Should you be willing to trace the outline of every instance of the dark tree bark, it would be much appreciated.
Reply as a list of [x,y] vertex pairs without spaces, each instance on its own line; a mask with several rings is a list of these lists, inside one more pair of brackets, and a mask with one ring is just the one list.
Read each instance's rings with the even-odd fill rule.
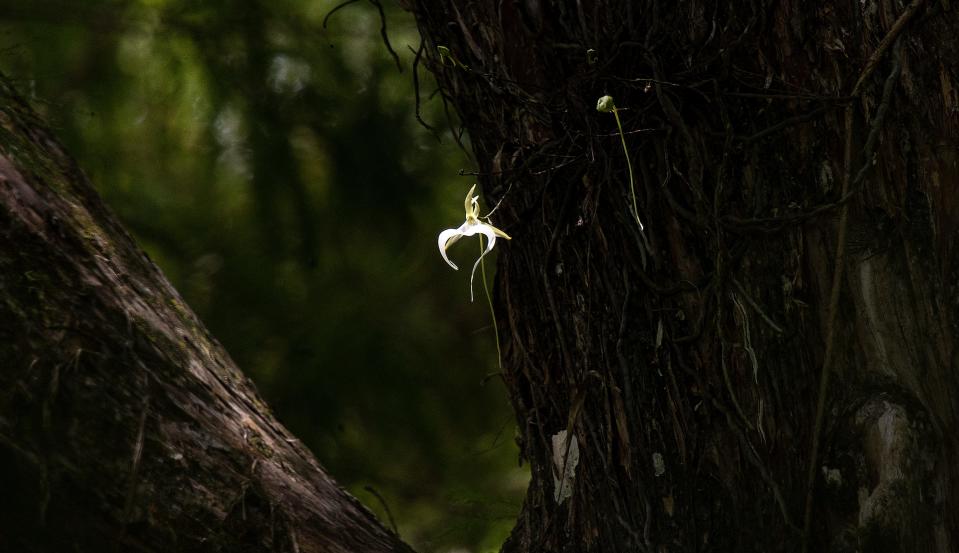
[[[786,0],[719,2],[642,0],[478,2],[410,1],[425,42],[425,60],[469,134],[488,205],[499,205],[494,222],[514,237],[500,252],[495,299],[504,345],[504,375],[517,416],[522,453],[532,467],[532,483],[506,551],[956,551],[959,547],[959,383],[957,342],[959,263],[954,239],[959,228],[959,19],[948,1],[852,1],[814,5]],[[575,456],[579,449],[571,497],[557,499],[555,454]],[[597,99],[609,93],[616,100],[632,165],[625,158],[613,113],[597,113]],[[630,171],[644,231],[631,214]]]
[[254,389],[154,265],[103,206],[81,172],[24,102],[0,81],[0,491],[0,551],[206,551],[365,552],[411,551],[367,510],[334,483],[305,447],[275,420]]

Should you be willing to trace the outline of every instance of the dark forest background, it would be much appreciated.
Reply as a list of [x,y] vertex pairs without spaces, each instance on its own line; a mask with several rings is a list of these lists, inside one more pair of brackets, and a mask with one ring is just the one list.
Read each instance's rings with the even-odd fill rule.
[[[529,474],[517,465],[514,421],[496,367],[495,349],[484,297],[470,305],[467,271],[451,272],[436,252],[436,233],[462,223],[462,196],[472,183],[471,163],[452,135],[443,103],[428,72],[418,67],[422,119],[437,130],[432,133],[417,122],[413,67],[420,42],[411,17],[392,4],[355,2],[331,13],[337,3],[323,0],[83,0],[7,0],[0,4],[0,68],[49,120],[108,203],[258,387],[279,418],[313,450],[332,475],[388,524],[392,515],[403,538],[422,551],[480,551],[498,548],[515,521]],[[469,268],[477,247],[455,247],[452,258]],[[391,47],[382,39],[383,20]]]

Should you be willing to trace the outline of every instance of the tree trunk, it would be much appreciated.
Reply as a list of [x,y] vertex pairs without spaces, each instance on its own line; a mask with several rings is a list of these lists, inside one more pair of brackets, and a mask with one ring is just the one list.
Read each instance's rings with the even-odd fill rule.
[[333,482],[303,445],[275,420],[254,389],[154,265],[105,209],[80,171],[24,102],[0,81],[0,391],[0,551],[273,551],[292,552],[411,551],[392,533],[381,526],[369,512]]
[[[495,298],[504,350],[504,375],[517,417],[522,454],[531,464],[532,480],[520,519],[503,551],[959,551],[959,350],[957,346],[959,262],[954,241],[959,225],[959,20],[949,2],[851,1],[813,6],[787,0],[737,1],[462,2],[417,0],[411,6],[426,42],[426,62],[469,133],[488,205],[499,205],[493,222],[514,237],[500,252]],[[608,93],[615,101],[625,134],[622,143],[614,113],[597,112],[597,100]],[[570,474],[572,495],[561,489]]]

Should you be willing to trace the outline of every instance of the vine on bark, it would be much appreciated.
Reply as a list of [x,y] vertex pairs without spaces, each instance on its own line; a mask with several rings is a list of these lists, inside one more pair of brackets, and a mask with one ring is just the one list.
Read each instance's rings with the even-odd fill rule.
[[[605,2],[588,9],[579,3],[484,6],[423,0],[412,7],[425,38],[424,63],[438,76],[442,98],[456,108],[474,146],[478,175],[490,202],[503,202],[498,222],[516,239],[501,256],[497,287],[505,335],[505,376],[518,417],[521,448],[534,469],[525,515],[510,544],[527,546],[557,534],[550,525],[561,517],[582,536],[629,535],[620,545],[652,550],[671,539],[692,549],[694,536],[676,520],[699,521],[715,536],[744,515],[706,503],[705,497],[739,508],[756,501],[755,517],[767,517],[747,541],[756,547],[770,538],[758,528],[780,526],[794,544],[809,543],[810,521],[805,504],[816,482],[820,434],[828,437],[841,422],[813,422],[842,392],[828,389],[828,364],[859,362],[857,350],[832,351],[851,336],[856,319],[838,299],[847,241],[864,236],[857,253],[879,253],[880,235],[906,224],[908,208],[894,196],[862,195],[869,174],[888,179],[888,167],[872,164],[888,122],[905,128],[902,115],[889,107],[915,101],[894,87],[900,61],[883,57],[904,25],[877,23],[861,3],[842,4],[807,13],[780,2],[740,2],[707,6],[694,2]],[[574,495],[562,509],[548,508],[550,437],[563,430],[575,433],[583,453]],[[600,93],[631,106],[612,127],[590,109]],[[856,140],[853,122],[861,106],[869,123],[868,135]],[[902,59],[915,61],[922,47],[918,40],[900,46]],[[744,460],[753,473],[723,465],[723,454]],[[627,166],[613,153],[629,137]],[[666,460],[662,474],[648,461],[654,453]],[[919,0],[904,9],[905,18],[922,13]],[[942,12],[930,8],[923,21],[941,19]],[[885,82],[871,77],[877,68],[890,75]],[[590,510],[598,508],[616,516],[600,519]],[[632,212],[646,228],[640,233]]]

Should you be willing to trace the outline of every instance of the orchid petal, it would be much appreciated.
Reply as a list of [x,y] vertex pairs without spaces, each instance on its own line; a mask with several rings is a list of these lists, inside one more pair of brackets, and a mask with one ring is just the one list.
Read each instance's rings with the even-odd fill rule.
[[476,186],[475,182],[467,194],[465,199],[464,206],[467,218],[469,217],[472,211],[471,204],[476,203],[476,198],[471,198]]
[[458,268],[448,257],[446,252],[447,248],[457,241],[464,235],[462,230],[463,226],[458,229],[448,229],[441,232],[438,238],[438,247],[442,257],[454,270],[458,270]]
[[496,235],[493,231],[493,226],[482,224],[476,224],[471,230],[471,234],[481,233],[487,238],[488,242],[487,246],[476,261],[472,269],[470,282],[471,302],[474,301],[473,284],[474,276],[477,268],[485,255],[491,252],[495,244],[496,239]]
[[507,234],[501,230],[491,225],[489,225],[490,227],[496,235],[511,241],[511,237]]

